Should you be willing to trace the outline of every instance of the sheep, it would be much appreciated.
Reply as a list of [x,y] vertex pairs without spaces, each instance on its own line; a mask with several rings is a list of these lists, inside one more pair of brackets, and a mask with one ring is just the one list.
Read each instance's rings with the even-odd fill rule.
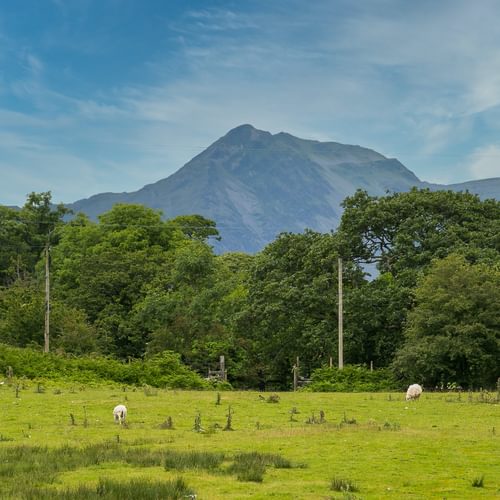
[[115,407],[113,411],[114,419],[114,421],[119,423],[121,424],[125,422],[127,414],[127,409],[124,405],[120,404]]
[[415,400],[419,398],[423,390],[421,386],[418,384],[413,384],[408,387],[408,389],[406,395],[406,401],[413,400]]

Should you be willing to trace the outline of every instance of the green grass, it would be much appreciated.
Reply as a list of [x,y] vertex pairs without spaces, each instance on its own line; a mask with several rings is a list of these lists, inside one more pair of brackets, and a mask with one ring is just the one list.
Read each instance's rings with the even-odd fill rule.
[[[459,397],[454,393],[423,394],[419,401],[406,403],[403,393],[279,393],[279,403],[269,404],[255,392],[226,392],[223,405],[215,405],[216,392],[166,391],[159,389],[153,398],[141,388],[66,386],[43,380],[44,392],[37,392],[38,382],[23,381],[17,399],[15,386],[0,385],[0,498],[134,498],[138,491],[144,491],[142,498],[184,498],[195,492],[200,500],[227,498],[327,499],[356,498],[371,499],[398,498],[494,498],[500,495],[500,437],[496,431],[500,409],[498,403],[484,401],[479,394]],[[118,402],[128,406],[127,427],[113,423],[112,409]],[[325,419],[320,425],[310,425],[305,422],[322,411]],[[232,432],[224,432],[229,404],[232,412]],[[198,413],[203,421],[203,432],[193,431],[193,423]],[[176,424],[171,430],[160,428],[169,416]],[[290,420],[290,408],[295,408],[294,419]]]

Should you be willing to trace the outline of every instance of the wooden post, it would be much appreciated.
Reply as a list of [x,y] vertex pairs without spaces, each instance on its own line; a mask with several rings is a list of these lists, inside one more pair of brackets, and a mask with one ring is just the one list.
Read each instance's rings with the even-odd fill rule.
[[49,254],[49,241],[48,239],[45,248],[45,318],[44,341],[44,352],[47,353],[49,352],[50,344],[50,277]]
[[330,355],[329,362],[329,368],[332,368],[333,366],[333,359]]
[[373,372],[373,361],[370,361],[370,371]]
[[225,381],[227,380],[227,375],[225,369],[225,358],[222,354],[220,357],[220,372],[222,380]]
[[338,257],[338,368],[343,370],[343,305],[343,292],[342,285],[343,280],[342,259]]
[[293,390],[295,391],[297,390],[298,382],[298,365],[293,365],[292,371],[293,373]]

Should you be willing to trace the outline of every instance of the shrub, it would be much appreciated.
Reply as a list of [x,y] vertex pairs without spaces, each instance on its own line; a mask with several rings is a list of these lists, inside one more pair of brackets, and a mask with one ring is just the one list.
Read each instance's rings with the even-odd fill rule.
[[370,392],[394,390],[400,390],[399,385],[391,371],[387,369],[370,370],[364,366],[356,365],[349,365],[340,370],[335,367],[325,367],[314,370],[311,376],[311,383],[303,390],[317,392]]
[[197,374],[181,363],[180,355],[170,351],[166,351],[146,360],[134,360],[128,364],[109,357],[95,356],[74,357],[51,353],[45,354],[37,350],[26,348],[15,348],[0,343],[0,372],[5,372],[10,365],[16,376],[32,379],[46,379],[71,381],[83,383],[94,383],[111,382],[132,385],[139,385],[155,387],[191,389],[208,389],[210,385]]
[[271,403],[279,403],[280,401],[280,396],[277,394],[272,394],[267,398],[266,402]]

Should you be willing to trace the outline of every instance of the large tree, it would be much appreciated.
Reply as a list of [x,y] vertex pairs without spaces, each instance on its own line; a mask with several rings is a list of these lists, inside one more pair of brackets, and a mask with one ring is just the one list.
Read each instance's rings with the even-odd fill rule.
[[57,229],[64,224],[63,218],[70,211],[61,204],[54,206],[51,201],[51,192],[37,193],[33,192],[28,195],[27,200],[22,209],[18,210],[6,207],[0,206],[0,285],[9,285],[18,279],[26,279],[34,273],[36,265],[47,246],[57,244]]
[[245,377],[243,365],[246,356],[241,337],[235,335],[234,320],[246,296],[241,274],[231,267],[238,260],[246,264],[248,259],[240,258],[234,255],[229,258],[230,266],[225,257],[216,257],[209,246],[195,238],[176,249],[173,254],[170,268],[147,286],[144,299],[135,306],[135,321],[149,331],[148,356],[167,349],[181,353],[184,361],[200,372],[205,372],[210,366],[214,367],[220,355],[225,355],[229,372],[233,381],[237,378],[242,382]]
[[90,321],[97,329],[102,349],[123,358],[143,355],[146,341],[144,330],[132,324],[134,306],[143,298],[145,287],[159,274],[165,273],[169,266],[169,252],[186,238],[180,232],[161,219],[161,213],[139,205],[123,205],[117,204],[108,212],[100,216],[99,223],[92,223],[84,216],[79,216],[63,229],[59,245],[53,251],[54,293],[69,305],[85,312]]
[[394,362],[394,369],[408,381],[418,382],[431,386],[443,383],[456,383],[464,387],[492,387],[500,375],[500,260],[493,265],[483,263],[471,264],[462,255],[452,254],[444,259],[435,261],[416,289],[416,305],[409,314],[405,343],[398,353]]
[[[239,321],[239,329],[254,341],[254,368],[262,371],[267,378],[275,379],[284,383],[291,380],[291,369],[298,355],[304,374],[328,361],[330,356],[336,356],[338,334],[337,323],[338,254],[336,237],[331,234],[323,234],[307,231],[302,234],[283,233],[257,256],[248,285],[248,299]],[[344,274],[345,288],[356,286],[361,282],[362,272],[350,263],[346,263]]]
[[362,283],[356,287],[351,287],[346,290],[345,305],[345,340],[344,351],[346,362],[353,364],[362,364],[369,365],[372,361],[375,367],[386,367],[392,362],[395,351],[402,345],[404,339],[403,334],[407,311],[412,301],[412,289],[402,284],[389,273],[384,273],[373,280]]
[[500,202],[493,200],[481,201],[476,195],[446,191],[419,190],[415,188],[409,192],[390,194],[382,197],[370,196],[365,191],[358,191],[343,202],[344,210],[339,229],[342,253],[346,257],[362,263],[377,263],[380,273],[389,272],[400,279],[404,279],[413,286],[418,272],[428,266],[433,258],[442,258],[454,251],[460,250],[472,252],[474,248],[489,249],[495,253],[500,251]]

